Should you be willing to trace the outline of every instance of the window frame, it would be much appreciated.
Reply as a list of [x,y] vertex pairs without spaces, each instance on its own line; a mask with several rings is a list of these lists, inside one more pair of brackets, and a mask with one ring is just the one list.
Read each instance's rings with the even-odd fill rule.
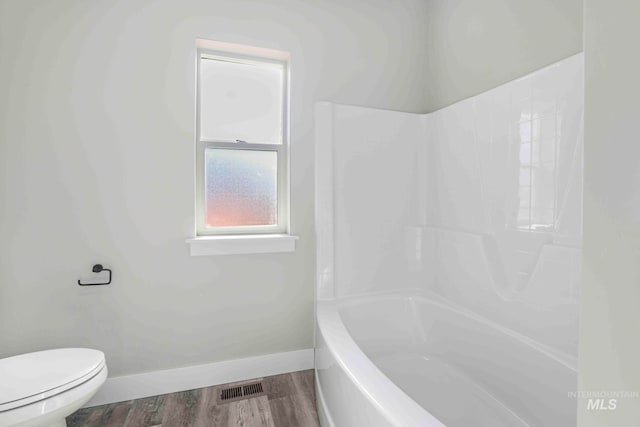
[[[275,235],[289,233],[290,221],[289,201],[290,197],[289,174],[289,60],[225,51],[221,51],[197,47],[196,68],[196,180],[195,186],[196,196],[196,237],[217,236]],[[282,130],[280,143],[262,143],[238,140],[206,139],[201,137],[201,60],[215,60],[252,65],[282,67]],[[277,220],[275,225],[206,227],[206,201],[205,188],[206,176],[205,155],[206,149],[220,149],[262,151],[271,151],[277,153]]]

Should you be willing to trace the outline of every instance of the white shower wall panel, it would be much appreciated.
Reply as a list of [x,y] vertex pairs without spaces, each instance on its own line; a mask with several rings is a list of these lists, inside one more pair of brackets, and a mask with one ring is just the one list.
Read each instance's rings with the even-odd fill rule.
[[574,359],[577,353],[578,302],[581,264],[583,113],[583,57],[580,53],[534,73],[431,114],[422,115],[324,103],[318,109],[317,185],[318,263],[319,297],[323,299],[408,289],[436,293],[453,303]]
[[573,356],[577,355],[578,299],[580,269],[582,209],[583,93],[583,55],[579,54],[520,79],[428,115],[428,154],[424,162],[430,182],[426,195],[429,226],[434,228],[427,246],[436,248],[430,264],[436,268],[435,291],[456,303],[551,347]]
[[422,115],[333,104],[333,136],[334,246],[335,280],[341,284],[336,290],[336,296],[359,294],[379,290],[406,288],[411,281],[410,254],[415,254],[413,230],[407,226],[419,224],[419,184],[417,178],[420,159],[418,155],[419,145],[423,143]]
[[579,54],[520,79],[428,115],[418,115],[323,103],[316,109],[316,205],[318,280],[317,328],[316,368],[322,425],[355,425],[367,419],[371,425],[408,426],[529,425],[574,426],[577,401],[566,396],[577,387],[576,365],[582,234],[583,58]]

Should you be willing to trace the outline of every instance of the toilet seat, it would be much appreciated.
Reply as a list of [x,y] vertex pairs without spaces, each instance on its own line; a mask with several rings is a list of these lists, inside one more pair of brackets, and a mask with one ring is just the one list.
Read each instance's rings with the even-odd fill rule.
[[101,351],[82,348],[65,348],[24,354],[0,360],[0,412],[11,410],[39,401],[64,392],[80,385],[90,380],[100,373],[106,366],[104,355]]

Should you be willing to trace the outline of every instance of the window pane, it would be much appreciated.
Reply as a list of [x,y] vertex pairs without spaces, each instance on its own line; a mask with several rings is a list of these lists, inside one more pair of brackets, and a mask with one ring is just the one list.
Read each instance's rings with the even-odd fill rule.
[[241,140],[253,143],[268,143],[273,144],[282,142],[283,88],[283,69],[279,66],[243,64],[203,58],[202,57],[200,67],[201,139]]
[[205,149],[205,189],[206,193],[205,220],[207,227],[277,225],[277,152],[270,151],[221,149]]

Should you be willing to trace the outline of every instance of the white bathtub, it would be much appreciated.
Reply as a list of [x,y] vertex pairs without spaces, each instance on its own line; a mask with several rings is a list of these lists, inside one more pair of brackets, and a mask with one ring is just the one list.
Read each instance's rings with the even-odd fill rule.
[[348,427],[373,426],[469,427],[576,426],[576,402],[568,397],[568,392],[576,389],[575,361],[554,352],[534,342],[430,296],[405,293],[354,298],[337,301],[319,301],[317,310],[316,363],[316,382],[320,419],[323,426]]

